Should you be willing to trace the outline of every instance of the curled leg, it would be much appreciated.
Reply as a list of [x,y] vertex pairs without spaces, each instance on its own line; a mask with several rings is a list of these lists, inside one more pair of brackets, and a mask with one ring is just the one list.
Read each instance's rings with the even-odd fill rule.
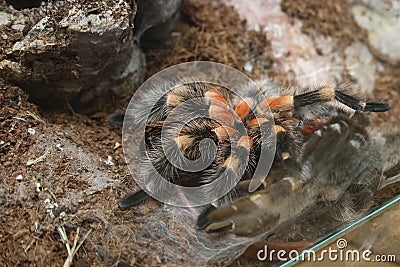
[[[306,145],[299,160],[292,160],[291,176],[279,180],[266,189],[259,191],[249,196],[238,199],[229,206],[219,208],[211,212],[208,216],[211,224],[205,229],[210,232],[230,231],[239,236],[250,236],[269,231],[281,223],[301,213],[306,208],[314,205],[319,201],[333,203],[340,200],[341,196],[360,198],[364,198],[364,192],[373,189],[376,178],[379,174],[380,166],[379,160],[372,146],[368,141],[368,137],[361,127],[348,120],[343,120],[339,118],[322,127],[311,136]],[[344,210],[352,211],[347,205],[342,205],[344,209],[337,212],[344,214]],[[360,199],[355,199],[354,203],[360,202]]]

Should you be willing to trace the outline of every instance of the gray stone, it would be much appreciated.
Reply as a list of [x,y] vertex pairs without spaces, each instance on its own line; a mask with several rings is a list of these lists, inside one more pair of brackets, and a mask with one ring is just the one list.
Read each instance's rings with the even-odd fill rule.
[[135,21],[139,24],[135,34],[135,39],[139,40],[145,32],[149,30],[158,26],[164,25],[158,29],[160,30],[156,30],[151,33],[153,35],[162,35],[168,33],[168,27],[173,20],[171,20],[177,12],[177,10],[181,3],[181,0],[171,0],[167,1],[161,0],[154,0],[150,1],[146,0],[137,0],[138,7],[138,11],[137,18]]
[[379,3],[382,1],[373,1],[371,4],[370,1],[366,1],[365,5],[355,5],[352,9],[353,14],[356,21],[360,27],[368,31],[368,40],[374,54],[378,56],[379,58],[392,64],[400,64],[400,35],[398,34],[400,31],[400,16],[398,15],[399,5],[399,1],[389,1],[398,4],[397,9],[392,6],[386,6]]
[[[93,7],[88,4],[85,6],[77,4],[63,3],[69,7],[69,13],[57,20],[50,15],[42,18],[37,24],[33,26],[23,40],[16,42],[7,56],[0,64],[0,76],[4,77],[18,85],[30,94],[30,98],[39,104],[56,107],[67,100],[76,111],[86,113],[95,112],[98,106],[108,101],[112,95],[123,97],[131,93],[141,81],[142,73],[145,63],[145,58],[143,53],[133,40],[132,24],[137,8],[128,4],[132,1],[99,2],[93,13]],[[46,8],[53,8],[53,15],[57,14],[57,8],[56,4],[49,3]]]
[[345,62],[346,68],[349,74],[356,80],[363,92],[367,93],[371,93],[375,87],[375,83],[377,68],[377,63],[373,56],[366,45],[360,42],[354,41],[350,46],[346,47],[344,52],[345,56]]
[[5,12],[0,12],[0,25],[7,25],[11,24],[12,15]]

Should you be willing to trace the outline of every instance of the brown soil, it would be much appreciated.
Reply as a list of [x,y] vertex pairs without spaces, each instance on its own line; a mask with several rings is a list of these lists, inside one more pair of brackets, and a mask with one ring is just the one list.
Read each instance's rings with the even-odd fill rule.
[[316,30],[323,35],[335,37],[340,40],[342,45],[348,45],[355,39],[362,41],[366,39],[366,32],[359,27],[354,20],[351,11],[348,6],[346,0],[330,1],[317,1],[309,0],[303,1],[287,0],[283,0],[281,4],[282,10],[286,12],[289,16],[301,19],[303,26],[303,31],[306,33],[311,33]]
[[[238,15],[233,8],[222,5],[213,6],[207,1],[183,1],[182,12],[183,10],[183,21],[177,25],[175,31],[181,34],[167,41],[164,47],[148,52],[147,56],[148,62],[148,77],[163,68],[179,63],[196,60],[213,61],[229,65],[234,67],[251,76],[253,74],[244,72],[244,66],[247,61],[254,63],[254,76],[269,72],[273,63],[269,56],[269,43],[266,38],[265,34],[259,32],[246,30],[245,21],[238,20]],[[217,16],[210,16],[210,14],[220,14]]]
[[[81,230],[80,237],[90,229],[94,229],[74,259],[74,266],[144,266],[154,262],[147,250],[158,249],[149,237],[135,235],[135,229],[142,229],[146,224],[138,215],[148,212],[157,205],[153,203],[128,212],[119,210],[116,203],[125,194],[136,188],[125,163],[121,144],[121,129],[107,123],[107,114],[100,112],[90,117],[68,113],[63,114],[40,111],[38,107],[28,101],[28,96],[19,88],[0,79],[0,172],[1,176],[0,195],[0,266],[61,266],[67,257],[67,251],[56,229],[61,223],[60,219],[52,219],[46,211],[45,200],[56,201],[88,189],[86,196],[76,195],[78,200],[60,204],[52,210],[56,218],[64,216],[63,221],[69,240],[73,240],[78,226]],[[246,30],[244,21],[238,20],[238,14],[232,9],[217,2],[184,0],[182,10],[182,21],[177,24],[172,35],[163,47],[147,52],[147,77],[168,66],[192,60],[207,60],[221,62],[243,71],[244,64],[250,60],[255,70],[250,76],[257,79],[264,72],[275,78],[284,79],[286,74],[271,72],[270,46],[264,34]],[[284,11],[291,16],[302,19],[305,33],[316,25],[323,34],[336,36],[348,45],[353,39],[365,40],[365,35],[355,24],[344,1],[286,1],[281,2]],[[400,99],[400,70],[382,62],[386,69],[376,83],[375,96],[383,100]],[[101,188],[94,188],[91,180],[97,173],[84,167],[91,159],[85,159],[85,152],[104,162],[98,164],[98,170],[107,173],[113,183]],[[377,115],[380,127],[388,127],[398,123],[400,108],[392,102],[393,108],[389,113]],[[66,150],[73,152],[60,155],[53,149],[46,156],[46,160],[27,166],[28,161],[46,153],[38,147],[53,146],[59,143]],[[399,185],[386,190],[380,201],[389,199],[400,192]],[[258,264],[240,257],[233,265],[238,266]],[[110,154],[115,165],[103,164]],[[14,36],[9,31],[10,41],[20,40],[21,36]],[[0,61],[6,52],[1,44]],[[32,135],[27,131],[32,127],[37,132]],[[123,108],[124,103],[116,103],[117,108]],[[164,262],[160,255],[159,266]],[[16,178],[22,174],[22,181]]]

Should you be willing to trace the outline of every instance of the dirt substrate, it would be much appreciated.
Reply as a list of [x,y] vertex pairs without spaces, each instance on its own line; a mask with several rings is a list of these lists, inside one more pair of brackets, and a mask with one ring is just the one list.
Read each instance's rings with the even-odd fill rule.
[[[74,266],[132,266],[163,265],[164,257],[154,260],[147,251],[158,248],[149,237],[136,235],[136,229],[146,228],[146,222],[140,220],[140,215],[150,212],[157,204],[153,203],[128,211],[119,211],[116,202],[126,193],[136,188],[125,163],[121,143],[121,129],[107,123],[107,110],[102,110],[89,117],[75,114],[65,105],[65,113],[56,113],[41,110],[29,101],[28,96],[20,89],[0,79],[0,266],[62,266],[68,254],[57,230],[62,224],[72,245],[78,226],[80,240],[89,229],[93,230],[73,260]],[[168,66],[192,60],[207,60],[221,62],[236,68],[255,78],[264,73],[284,82],[286,74],[273,71],[270,46],[264,34],[246,29],[245,22],[238,19],[236,11],[217,2],[185,0],[182,7],[182,18],[163,47],[147,51],[147,77]],[[299,18],[304,22],[303,29],[306,34],[310,28],[315,28],[322,34],[340,38],[344,44],[350,44],[354,39],[365,40],[365,34],[355,24],[344,1],[337,1],[333,4],[320,4],[320,0],[312,0],[301,4],[297,1],[283,1],[282,9],[293,18]],[[400,69],[381,61],[385,69],[377,79],[373,97],[392,102],[393,108],[389,113],[375,115],[376,126],[383,127],[398,126],[400,111],[396,99],[400,99]],[[382,203],[400,192],[400,186],[396,184],[384,190],[377,198]],[[232,264],[238,266],[255,265],[256,261],[240,258]],[[251,73],[244,70],[244,64],[251,60],[254,69]],[[116,109],[122,109],[127,101],[115,102]],[[333,15],[338,9],[343,15],[339,18]]]

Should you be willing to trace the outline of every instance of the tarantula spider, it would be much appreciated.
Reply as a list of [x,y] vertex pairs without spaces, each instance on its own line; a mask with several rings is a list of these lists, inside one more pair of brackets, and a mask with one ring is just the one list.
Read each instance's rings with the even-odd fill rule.
[[[346,86],[340,87],[321,86],[316,88],[310,88],[298,93],[287,94],[268,81],[257,82],[266,98],[260,98],[258,94],[244,86],[236,94],[220,86],[199,82],[184,84],[174,88],[160,99],[154,107],[146,107],[152,110],[146,122],[145,144],[148,157],[158,173],[167,180],[183,186],[196,186],[209,183],[222,175],[237,177],[240,181],[228,195],[204,209],[198,219],[197,227],[208,232],[230,231],[239,236],[253,236],[270,230],[285,221],[298,215],[308,207],[322,203],[331,210],[332,215],[343,220],[351,220],[365,210],[378,186],[383,170],[383,164],[379,154],[370,140],[366,128],[369,122],[368,112],[386,112],[390,107],[388,103],[365,102]],[[169,153],[181,152],[187,159],[194,160],[201,158],[210,163],[206,168],[192,172],[178,169],[170,163],[161,144],[161,133],[166,119],[176,107],[193,99],[197,99],[185,108],[185,113],[175,117],[166,130],[169,140],[176,146]],[[270,151],[272,145],[275,152],[271,169],[258,190],[250,194],[244,190],[248,185],[260,161],[260,155],[264,150]],[[126,196],[119,203],[120,207],[125,209],[139,204],[148,197],[144,191],[140,190]],[[211,139],[217,148],[215,155],[200,145],[204,138]],[[269,129],[274,122],[273,133],[265,135],[260,133]],[[184,127],[175,127],[174,123],[185,121]],[[149,171],[145,175],[151,176],[155,174]],[[139,113],[137,120],[144,120]],[[206,191],[204,193],[213,197],[211,192]]]

